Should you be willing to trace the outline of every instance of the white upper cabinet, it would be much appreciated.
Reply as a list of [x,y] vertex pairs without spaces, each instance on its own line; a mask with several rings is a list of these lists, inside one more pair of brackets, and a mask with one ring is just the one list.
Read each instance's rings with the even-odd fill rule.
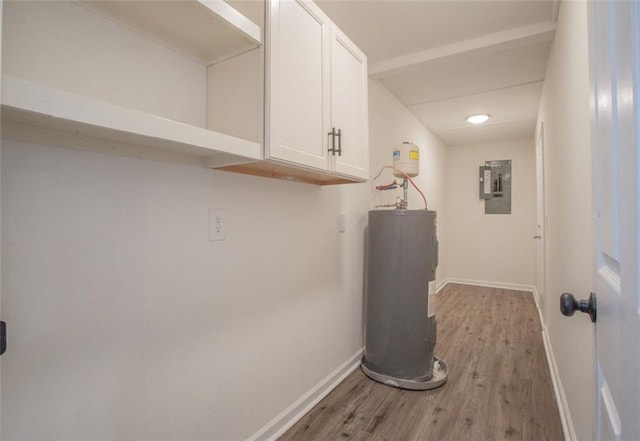
[[327,134],[330,122],[329,46],[326,41],[330,33],[330,21],[314,4],[307,2],[273,0],[270,4],[268,32],[269,49],[267,76],[268,127],[269,139],[267,146],[268,157],[321,169],[327,169]]
[[267,59],[267,124],[266,155],[269,159],[303,167],[356,181],[362,181],[368,179],[367,70],[366,57],[331,21],[313,2],[298,0],[271,0],[269,8],[269,17],[267,29],[268,52]]
[[340,130],[339,144],[340,152],[329,157],[333,160],[332,170],[343,175],[367,179],[369,174],[368,141],[367,59],[365,55],[334,25],[331,36],[331,127]]
[[[140,1],[131,0],[101,1],[5,1],[3,5],[2,43],[2,137],[73,147],[110,151],[144,157],[154,151],[169,151],[201,156],[211,164],[222,165],[244,163],[263,159],[260,133],[243,138],[227,133],[222,126],[208,122],[208,91],[211,87],[212,67],[261,48],[261,28],[222,0]],[[256,65],[255,84],[250,89],[261,90],[261,65]],[[249,117],[262,118],[261,101],[256,99],[258,107]]]

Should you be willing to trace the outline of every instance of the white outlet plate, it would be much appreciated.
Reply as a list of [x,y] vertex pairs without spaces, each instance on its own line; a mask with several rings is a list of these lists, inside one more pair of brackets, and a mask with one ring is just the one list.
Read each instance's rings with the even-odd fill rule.
[[209,211],[210,236],[209,239],[211,241],[220,241],[226,239],[225,216],[225,210],[220,208],[210,208]]

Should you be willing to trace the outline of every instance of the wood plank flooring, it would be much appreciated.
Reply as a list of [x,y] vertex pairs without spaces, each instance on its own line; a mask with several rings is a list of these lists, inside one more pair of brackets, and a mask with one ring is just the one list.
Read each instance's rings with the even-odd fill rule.
[[531,294],[510,290],[449,284],[435,298],[438,329],[436,355],[449,364],[448,382],[440,388],[430,391],[408,391],[394,388],[371,381],[358,368],[333,391],[278,440],[283,441],[328,441],[339,440],[368,441],[414,441],[441,440],[460,441],[527,440],[536,441],[564,439],[545,354],[538,314]]

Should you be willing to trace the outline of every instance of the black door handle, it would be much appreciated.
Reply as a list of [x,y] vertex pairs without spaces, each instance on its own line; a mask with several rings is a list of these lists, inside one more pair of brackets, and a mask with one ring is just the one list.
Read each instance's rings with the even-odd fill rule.
[[576,301],[575,297],[570,293],[564,292],[560,298],[560,309],[563,315],[568,316],[572,316],[575,312],[577,310],[581,312],[589,314],[592,322],[595,323],[597,318],[597,307],[596,294],[591,292],[588,300],[584,300]]

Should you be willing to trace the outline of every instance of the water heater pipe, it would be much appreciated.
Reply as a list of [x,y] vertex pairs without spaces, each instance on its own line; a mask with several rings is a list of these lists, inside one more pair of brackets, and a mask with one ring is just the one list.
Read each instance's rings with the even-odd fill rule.
[[389,168],[400,174],[411,183],[421,196],[423,200],[425,209],[428,209],[428,206],[427,201],[425,196],[408,174],[396,167],[392,166],[383,166],[380,170],[378,174],[372,179],[374,180],[378,178],[382,173],[383,170]]

